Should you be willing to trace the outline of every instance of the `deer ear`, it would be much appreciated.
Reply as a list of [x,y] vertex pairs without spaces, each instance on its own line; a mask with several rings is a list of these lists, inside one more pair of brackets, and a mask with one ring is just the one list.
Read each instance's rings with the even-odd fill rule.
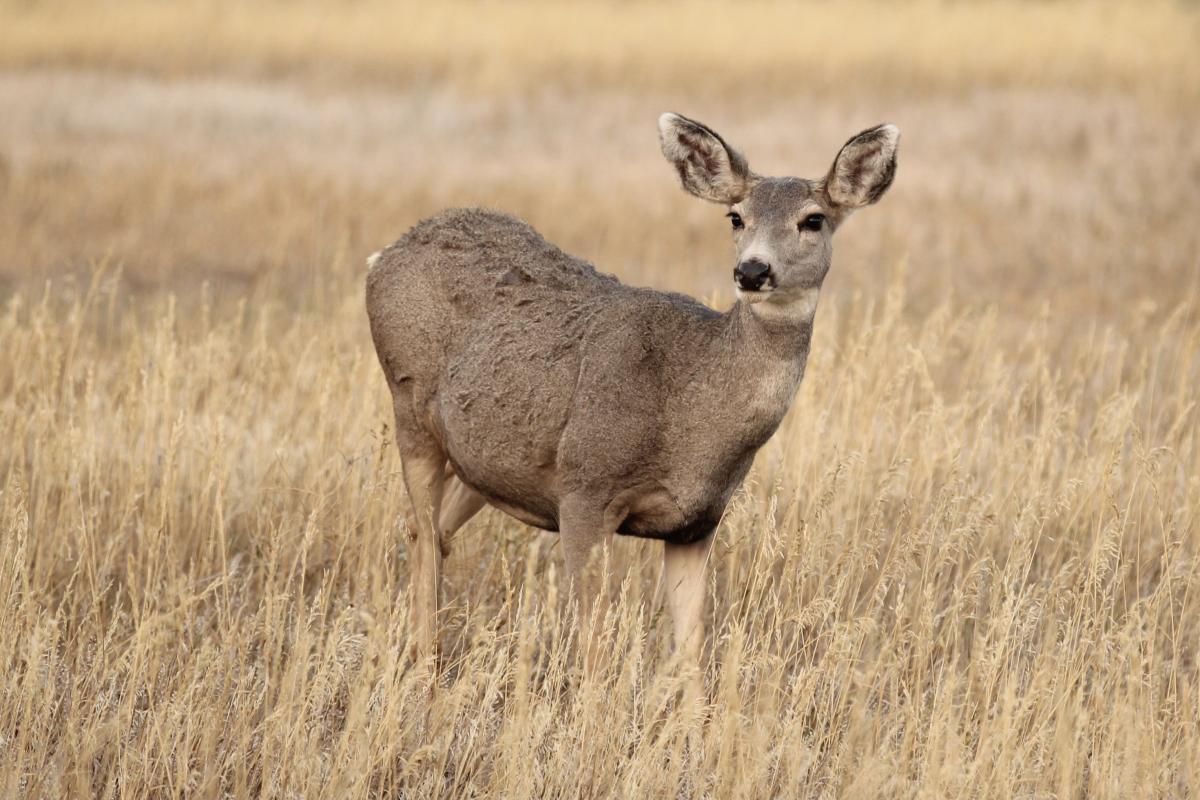
[[864,131],[853,137],[842,147],[824,181],[825,193],[832,203],[847,211],[862,207],[876,202],[890,186],[895,175],[897,149],[901,131],[894,125],[884,124]]
[[712,202],[730,205],[741,201],[748,193],[756,179],[743,156],[726,143],[718,134],[703,124],[674,113],[663,113],[658,122],[662,152],[669,162],[675,166],[684,189],[696,197]]

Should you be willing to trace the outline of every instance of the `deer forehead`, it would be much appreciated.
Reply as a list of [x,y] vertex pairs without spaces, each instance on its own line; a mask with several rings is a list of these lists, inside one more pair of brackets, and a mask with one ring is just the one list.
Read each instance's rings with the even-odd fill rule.
[[815,182],[800,178],[785,177],[781,178],[766,178],[757,182],[744,200],[734,207],[739,213],[758,224],[767,225],[774,223],[790,224],[800,216],[821,211]]

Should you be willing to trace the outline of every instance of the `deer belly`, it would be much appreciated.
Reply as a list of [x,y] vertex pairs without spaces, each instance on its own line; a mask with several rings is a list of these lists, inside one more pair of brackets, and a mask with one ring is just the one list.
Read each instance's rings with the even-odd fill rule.
[[[480,494],[492,505],[525,523],[545,530],[554,531],[558,530],[558,485],[552,469],[538,466],[530,461],[521,462],[519,458],[507,457],[502,449],[491,458],[470,448],[457,445],[452,438],[445,442],[452,468],[461,481]],[[519,454],[520,448],[513,448]]]

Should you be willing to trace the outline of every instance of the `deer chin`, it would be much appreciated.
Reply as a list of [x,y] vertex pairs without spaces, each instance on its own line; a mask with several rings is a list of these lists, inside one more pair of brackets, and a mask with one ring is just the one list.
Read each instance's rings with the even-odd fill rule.
[[751,305],[761,303],[769,299],[772,294],[775,290],[769,287],[758,290],[745,290],[735,285],[735,295],[738,300]]
[[[752,312],[761,318],[773,320],[803,322],[811,322],[815,315],[820,293],[819,288],[814,287],[802,289],[779,289],[748,293],[762,296],[757,298],[746,298],[747,302],[753,304]],[[739,292],[739,299],[743,293]]]

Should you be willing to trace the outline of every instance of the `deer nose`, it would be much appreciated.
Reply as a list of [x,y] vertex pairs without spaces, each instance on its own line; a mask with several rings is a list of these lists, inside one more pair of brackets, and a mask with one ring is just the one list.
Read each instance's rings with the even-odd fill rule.
[[759,290],[767,281],[770,271],[770,266],[759,259],[751,258],[738,264],[734,271],[735,281],[739,288],[750,291]]

